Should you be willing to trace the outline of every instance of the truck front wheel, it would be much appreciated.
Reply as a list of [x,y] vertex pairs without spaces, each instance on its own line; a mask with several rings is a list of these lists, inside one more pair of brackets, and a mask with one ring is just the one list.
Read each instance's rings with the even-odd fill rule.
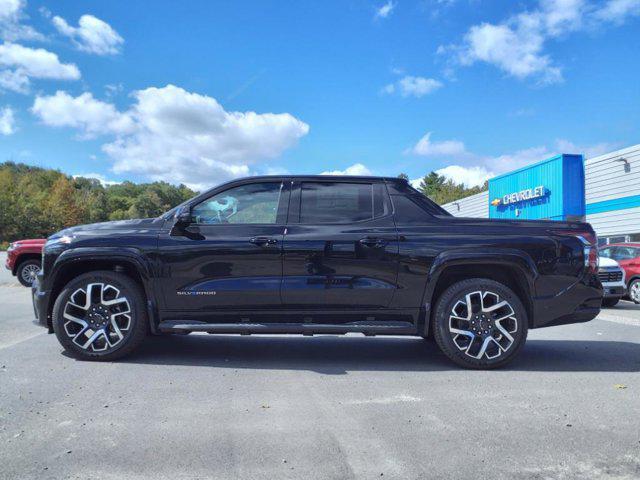
[[109,271],[97,271],[81,275],[67,284],[56,299],[52,313],[54,331],[59,341],[68,353],[80,360],[114,360],[129,354],[139,346],[146,336],[148,325],[144,294],[139,285],[126,275]]
[[500,283],[489,279],[475,278],[460,281],[447,288],[437,300],[433,318],[433,328],[435,340],[444,354],[457,364],[466,368],[479,369],[489,369],[501,367],[513,359],[525,343],[528,329],[528,321],[526,311],[517,295],[511,289]]

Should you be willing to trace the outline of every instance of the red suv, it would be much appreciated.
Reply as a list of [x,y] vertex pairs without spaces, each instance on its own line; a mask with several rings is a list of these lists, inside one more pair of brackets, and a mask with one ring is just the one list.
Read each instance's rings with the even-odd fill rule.
[[601,248],[599,252],[601,256],[610,258],[618,262],[620,266],[624,269],[627,283],[627,293],[630,299],[637,304],[640,303],[640,243],[620,243],[618,244],[611,244]]
[[37,272],[40,270],[42,250],[47,239],[26,239],[11,243],[7,251],[6,268],[11,270],[12,274],[17,277],[20,283],[25,286],[30,287],[34,280]]

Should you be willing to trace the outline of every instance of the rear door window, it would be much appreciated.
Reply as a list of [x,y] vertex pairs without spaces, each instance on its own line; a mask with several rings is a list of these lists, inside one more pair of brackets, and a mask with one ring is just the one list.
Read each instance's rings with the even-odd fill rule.
[[372,219],[374,215],[374,204],[373,185],[369,183],[323,182],[303,182],[301,186],[300,223],[307,224],[340,224],[357,222]]

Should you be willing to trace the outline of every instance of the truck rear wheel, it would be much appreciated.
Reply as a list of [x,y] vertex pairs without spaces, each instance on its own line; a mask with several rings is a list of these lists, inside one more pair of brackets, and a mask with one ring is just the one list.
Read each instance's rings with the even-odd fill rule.
[[81,275],[67,284],[56,299],[53,310],[53,329],[59,341],[68,353],[80,360],[114,360],[125,356],[137,348],[145,338],[148,326],[144,295],[139,285],[126,275],[109,271],[97,271]]
[[500,283],[489,279],[475,278],[457,282],[446,289],[437,301],[433,318],[433,328],[435,340],[444,354],[460,366],[473,369],[489,369],[501,367],[513,359],[525,343],[528,329],[528,321],[526,311],[517,295],[511,289]]

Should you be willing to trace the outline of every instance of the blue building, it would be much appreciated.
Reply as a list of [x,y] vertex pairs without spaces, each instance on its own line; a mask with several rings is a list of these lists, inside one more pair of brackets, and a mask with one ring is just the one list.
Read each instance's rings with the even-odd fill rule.
[[570,154],[558,155],[490,179],[489,190],[442,206],[455,216],[521,219],[583,220],[592,224],[602,243],[640,241],[640,145],[631,147],[584,160],[582,155]]
[[493,178],[489,180],[489,218],[509,218],[565,220],[581,220],[585,218],[584,163],[582,155],[574,155],[562,154]]

